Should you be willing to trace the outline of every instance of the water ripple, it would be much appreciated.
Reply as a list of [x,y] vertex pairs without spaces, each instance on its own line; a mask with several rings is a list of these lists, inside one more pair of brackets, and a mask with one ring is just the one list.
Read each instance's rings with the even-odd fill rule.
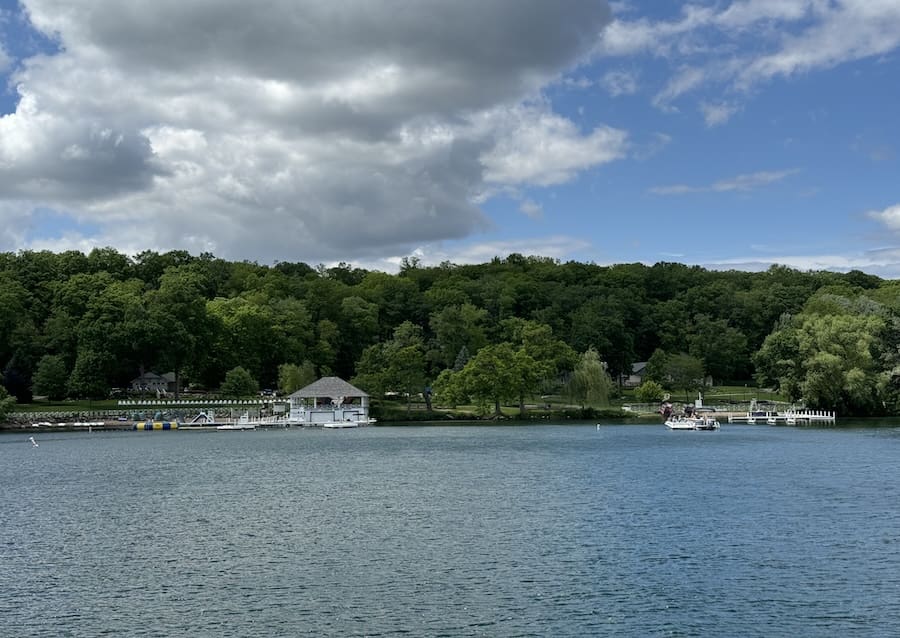
[[0,438],[0,507],[5,535],[0,541],[0,610],[2,636],[385,636],[900,636],[900,515],[893,501],[900,483],[900,436],[876,430],[815,430],[734,426],[717,433],[671,433],[660,427],[542,427],[372,428],[338,433],[300,430],[229,435],[185,432],[56,435],[35,450],[7,434]]

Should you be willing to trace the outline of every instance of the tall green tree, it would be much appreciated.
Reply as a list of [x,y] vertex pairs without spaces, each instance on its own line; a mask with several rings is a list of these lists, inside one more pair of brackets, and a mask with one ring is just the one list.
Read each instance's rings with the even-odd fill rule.
[[359,373],[353,378],[353,383],[374,393],[383,395],[386,391],[395,391],[404,394],[407,399],[407,413],[411,410],[411,399],[424,389],[425,382],[424,365],[424,341],[421,328],[409,322],[404,322],[394,330],[392,339],[384,343],[371,346],[364,352],[358,366]]
[[442,367],[451,367],[460,351],[464,348],[470,352],[475,352],[480,348],[487,344],[486,327],[488,316],[487,311],[470,303],[464,303],[460,305],[447,305],[431,315],[429,325],[435,336],[435,341],[439,354],[437,358]]
[[502,415],[501,402],[517,398],[520,388],[520,379],[516,351],[509,342],[482,347],[457,375],[463,392],[474,399],[481,407],[493,404],[493,414],[498,417]]
[[865,296],[851,297],[827,293],[811,297],[803,312],[795,316],[784,318],[774,332],[768,336],[754,358],[762,381],[775,383],[794,400],[804,400],[809,407],[862,415],[883,413],[890,397],[882,394],[890,389],[885,379],[894,364],[888,344],[894,332],[891,328],[894,324],[887,308]]
[[316,326],[316,340],[313,350],[314,362],[322,376],[329,376],[335,368],[337,359],[337,355],[340,345],[340,332],[337,324],[333,321],[326,319],[321,319]]
[[275,318],[268,303],[256,303],[244,297],[235,297],[229,299],[217,298],[207,303],[207,311],[216,324],[215,336],[210,363],[219,370],[227,370],[239,365],[249,371],[254,378],[261,379],[267,384],[275,379],[276,361],[281,360],[280,343],[275,328]]
[[306,359],[301,365],[286,363],[279,366],[278,371],[278,386],[279,392],[283,395],[289,395],[302,388],[312,383],[316,380],[315,368],[311,362]]
[[5,387],[0,383],[0,422],[4,421],[9,413],[12,411],[16,403],[14,397],[10,396]]
[[702,385],[704,377],[704,370],[703,361],[686,353],[679,353],[668,357],[666,368],[666,375],[674,389],[679,389],[685,391],[685,400],[689,401],[689,392],[698,390]]
[[259,390],[258,384],[249,371],[242,367],[238,366],[228,371],[220,388],[221,394],[230,397],[247,397],[256,395]]
[[10,273],[0,271],[0,307],[2,311],[0,315],[0,366],[4,366],[13,355],[12,338],[15,330],[24,317],[28,316],[27,311],[31,301],[31,293]]
[[58,355],[44,355],[39,362],[33,378],[33,394],[46,396],[53,401],[59,401],[65,397],[68,378],[68,372],[63,357]]
[[203,295],[204,281],[198,270],[190,266],[168,268],[161,277],[159,289],[147,294],[147,311],[153,324],[159,327],[159,362],[175,372],[175,399],[179,397],[182,373],[186,367],[199,368],[209,352],[213,336],[212,329],[213,323],[208,314],[206,300]]
[[667,384],[667,369],[669,357],[665,350],[657,347],[647,361],[644,371],[644,381],[654,381],[664,386]]
[[435,400],[441,405],[455,407],[468,401],[468,397],[461,383],[461,376],[458,370],[448,369],[444,369],[438,376],[433,385],[433,389]]
[[307,305],[304,300],[291,297],[271,298],[269,304],[271,308],[273,321],[273,328],[277,344],[276,351],[281,361],[304,361],[311,360],[315,334],[312,318]]
[[352,369],[366,347],[372,344],[377,338],[379,331],[379,308],[377,304],[368,301],[362,297],[353,295],[342,299],[338,320],[338,324],[341,336],[340,345],[338,349],[338,369],[345,370]]
[[571,370],[578,358],[574,350],[564,342],[554,336],[551,326],[534,321],[515,318],[503,321],[504,336],[517,348],[517,373],[519,377],[519,401],[520,415],[525,416],[525,396],[536,393],[543,388],[549,392],[556,387],[562,372]]
[[135,377],[143,365],[152,365],[156,356],[155,346],[159,333],[155,323],[148,317],[143,298],[143,285],[139,280],[113,281],[90,299],[77,324],[78,347],[70,376],[68,392],[70,396],[96,398],[105,397],[110,387],[123,385],[130,379]]
[[73,398],[102,399],[108,395],[109,386],[110,370],[114,367],[115,363],[108,352],[99,352],[88,349],[80,348],[75,364],[67,382],[67,395]]
[[809,317],[802,322],[798,335],[799,352],[805,372],[805,377],[801,383],[801,392],[810,407],[821,408],[830,407],[859,414],[871,414],[879,411],[880,401],[877,392],[877,378],[880,371],[876,363],[876,356],[880,347],[878,336],[884,328],[884,320],[879,316],[839,315]]
[[716,319],[706,314],[699,314],[694,317],[693,328],[688,340],[689,354],[703,361],[706,373],[718,383],[749,378],[749,359],[747,349],[747,339],[741,332],[730,326],[725,319]]

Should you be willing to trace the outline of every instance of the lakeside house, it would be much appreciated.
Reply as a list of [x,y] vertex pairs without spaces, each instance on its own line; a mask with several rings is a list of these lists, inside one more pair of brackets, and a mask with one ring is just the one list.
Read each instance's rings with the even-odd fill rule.
[[621,378],[621,385],[625,388],[634,388],[639,386],[642,384],[647,364],[645,360],[644,362],[637,362],[632,364],[631,371],[628,375],[623,374]]
[[311,384],[289,395],[289,422],[301,422],[306,425],[322,425],[326,423],[349,423],[366,424],[370,422],[369,413],[369,395],[339,377],[323,377]]
[[130,389],[135,392],[155,393],[162,394],[174,393],[176,388],[175,376],[174,372],[170,372],[163,374],[159,374],[152,372],[146,372],[130,381]]
[[[623,388],[633,389],[639,386],[643,383],[646,373],[647,361],[633,363],[631,369],[630,374],[622,374],[620,377],[620,383]],[[710,375],[696,380],[698,386],[709,387],[713,386],[713,379]]]

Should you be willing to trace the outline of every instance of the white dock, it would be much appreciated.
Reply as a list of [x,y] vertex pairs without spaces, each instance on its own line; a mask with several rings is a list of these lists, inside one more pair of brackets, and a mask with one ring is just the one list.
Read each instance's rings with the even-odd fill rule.
[[804,410],[776,412],[751,412],[741,415],[729,415],[728,419],[729,423],[766,424],[775,425],[832,424],[836,422],[836,413],[832,411]]

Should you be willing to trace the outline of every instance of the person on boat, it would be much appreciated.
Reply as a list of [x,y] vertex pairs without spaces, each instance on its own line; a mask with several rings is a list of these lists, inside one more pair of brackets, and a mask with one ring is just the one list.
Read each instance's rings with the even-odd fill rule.
[[673,410],[672,408],[672,404],[668,402],[664,402],[661,406],[659,411],[662,416],[664,422],[669,420],[671,418]]

